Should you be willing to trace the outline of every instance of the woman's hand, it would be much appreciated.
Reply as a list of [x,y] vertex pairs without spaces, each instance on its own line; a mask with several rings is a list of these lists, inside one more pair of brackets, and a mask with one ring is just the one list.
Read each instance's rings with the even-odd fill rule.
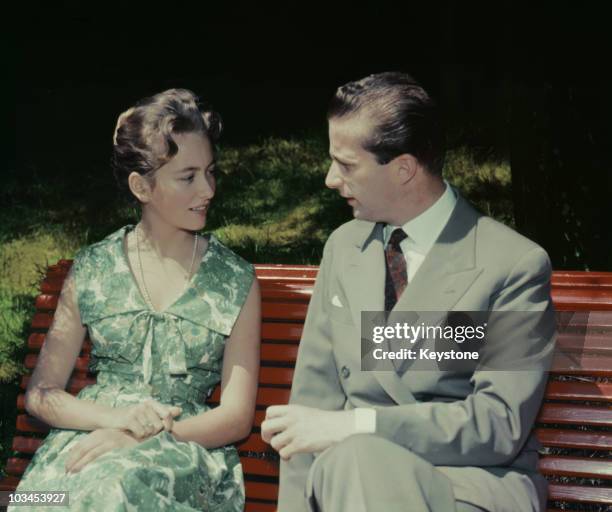
[[66,473],[75,473],[79,471],[86,465],[105,453],[113,449],[133,446],[140,442],[127,432],[115,429],[98,429],[88,434],[71,449],[65,463]]
[[139,440],[156,434],[162,430],[169,432],[172,430],[174,418],[182,413],[181,407],[165,405],[152,399],[147,399],[141,403],[130,406],[116,408],[112,423],[112,428],[129,431]]

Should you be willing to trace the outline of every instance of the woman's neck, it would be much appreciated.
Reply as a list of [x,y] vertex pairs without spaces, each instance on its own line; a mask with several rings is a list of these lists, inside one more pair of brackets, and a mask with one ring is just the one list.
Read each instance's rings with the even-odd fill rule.
[[172,259],[178,261],[184,261],[187,257],[191,258],[193,250],[195,233],[191,231],[183,229],[164,223],[157,221],[153,222],[144,215],[136,226],[137,227],[140,246],[140,250],[144,252],[153,252],[160,260],[167,259]]

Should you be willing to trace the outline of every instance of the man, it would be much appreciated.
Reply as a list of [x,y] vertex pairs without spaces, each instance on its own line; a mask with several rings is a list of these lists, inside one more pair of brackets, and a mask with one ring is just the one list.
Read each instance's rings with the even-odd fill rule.
[[[545,509],[547,483],[537,471],[538,443],[531,431],[543,395],[554,330],[550,292],[550,263],[545,250],[503,225],[478,213],[442,179],[443,137],[436,106],[424,89],[407,74],[381,73],[338,88],[328,113],[331,165],[325,181],[351,205],[355,219],[336,229],[327,241],[300,344],[289,405],[268,407],[261,435],[281,455],[279,511],[477,511],[537,511]],[[388,371],[363,371],[361,365],[361,311],[461,311],[530,312],[531,316],[505,330],[498,358],[505,359],[504,349],[517,351],[527,341],[525,356],[536,356],[537,363],[527,371],[418,371],[403,363]]]

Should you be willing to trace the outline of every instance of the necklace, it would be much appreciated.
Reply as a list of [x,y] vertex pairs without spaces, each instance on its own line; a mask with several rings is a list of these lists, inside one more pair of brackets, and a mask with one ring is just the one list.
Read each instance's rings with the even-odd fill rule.
[[[139,264],[141,277],[145,294],[145,299],[149,307],[154,311],[156,311],[151,301],[150,296],[144,277],[143,269],[140,252],[140,247],[139,236],[137,226],[134,231],[136,232],[136,241],[138,257]],[[192,275],[196,252],[197,247],[198,237],[197,232],[194,236],[194,243],[192,256],[191,263],[187,280],[187,284],[190,282]]]

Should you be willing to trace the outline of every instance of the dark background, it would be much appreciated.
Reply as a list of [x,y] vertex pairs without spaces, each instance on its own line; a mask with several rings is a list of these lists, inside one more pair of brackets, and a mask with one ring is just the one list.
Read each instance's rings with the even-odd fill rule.
[[15,99],[8,117],[6,167],[13,184],[12,195],[26,198],[29,185],[46,180],[62,180],[74,194],[84,187],[112,188],[108,159],[116,116],[138,99],[170,87],[188,87],[213,104],[226,121],[224,144],[239,145],[257,141],[269,135],[296,136],[325,133],[325,107],[337,85],[374,72],[399,69],[411,73],[438,99],[448,116],[449,147],[468,145],[483,155],[509,159],[512,167],[516,228],[545,247],[556,269],[612,270],[612,252],[610,159],[612,106],[611,51],[607,14],[593,2],[574,5],[564,2],[527,6],[514,2],[484,3],[442,2],[425,6],[382,4],[349,8],[335,13],[306,4],[265,11],[233,5],[221,11],[202,4],[175,3],[101,11],[68,1],[51,6],[26,5],[5,35],[6,68],[13,72],[4,85]]

